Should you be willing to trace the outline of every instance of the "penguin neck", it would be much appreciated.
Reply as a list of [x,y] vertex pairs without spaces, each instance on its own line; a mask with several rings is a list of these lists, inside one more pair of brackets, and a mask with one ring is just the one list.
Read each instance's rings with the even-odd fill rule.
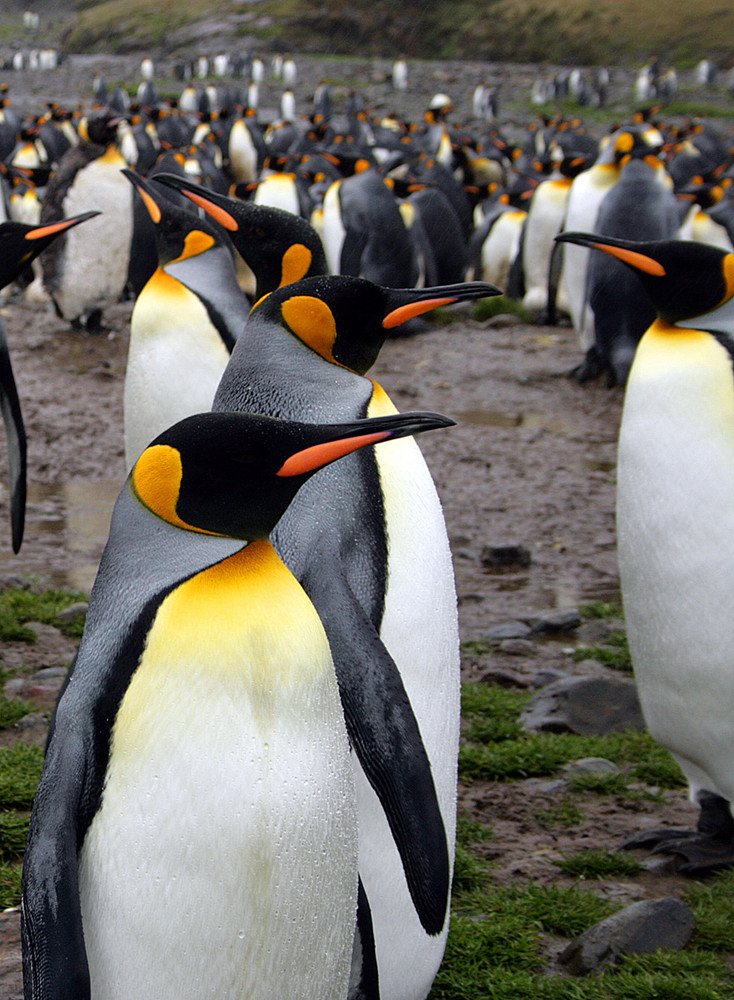
[[[181,584],[164,599],[154,622],[139,669],[144,669],[152,682],[153,677],[175,681],[173,674],[195,670],[226,682],[230,679],[260,691],[310,680],[325,668],[324,655],[308,656],[303,651],[310,641],[323,652],[323,629],[311,602],[268,540],[256,540]],[[262,655],[262,650],[277,650],[277,655]]]

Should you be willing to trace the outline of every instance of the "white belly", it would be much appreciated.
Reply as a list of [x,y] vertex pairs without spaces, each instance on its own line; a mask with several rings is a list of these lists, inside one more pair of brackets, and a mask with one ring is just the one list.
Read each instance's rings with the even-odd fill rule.
[[[388,528],[389,571],[381,637],[399,667],[429,757],[453,866],[460,706],[459,642],[456,597],[452,563],[442,510],[430,472],[414,439],[408,438],[379,445],[376,449]],[[426,996],[443,956],[448,925],[447,919],[442,933],[430,938],[420,924],[408,891],[402,865],[381,806],[360,770],[357,777],[358,808],[360,820],[360,874],[372,907],[382,1000],[417,1000]]]
[[652,735],[676,757],[690,783],[692,795],[701,787],[734,800],[734,725],[730,708],[734,701],[734,616],[731,612],[731,595],[734,588],[734,399],[729,357],[709,335],[671,334],[664,346],[648,333],[641,343],[628,385],[619,445],[618,494],[618,536],[620,575],[631,650],[643,711]]
[[124,390],[124,425],[126,464],[129,469],[152,439],[175,422],[193,414],[210,410],[219,381],[229,359],[229,353],[217,330],[212,326],[201,300],[179,283],[169,278],[165,284],[166,293],[162,294],[154,277],[139,295],[131,319],[130,340]]
[[119,168],[126,165],[121,156],[112,161],[106,156],[89,164],[71,187],[62,204],[65,218],[91,210],[99,210],[102,214],[67,231],[65,238],[64,264],[58,287],[52,291],[56,302],[64,318],[75,319],[94,309],[107,307],[118,300],[126,282],[132,235],[132,188]]
[[315,612],[300,613],[288,635],[276,624],[241,630],[242,618],[213,606],[192,617],[190,604],[176,608],[178,590],[162,604],[143,657],[118,713],[102,805],[85,837],[79,866],[82,915],[94,1000],[312,1000],[343,1000],[347,993],[356,902],[356,821],[349,751],[328,644]]

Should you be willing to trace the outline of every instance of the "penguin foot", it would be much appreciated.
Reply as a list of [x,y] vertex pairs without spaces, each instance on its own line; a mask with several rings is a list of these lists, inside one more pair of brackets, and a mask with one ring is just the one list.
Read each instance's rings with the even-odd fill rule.
[[658,828],[653,830],[643,831],[632,836],[620,845],[620,850],[630,850],[644,848],[652,849],[653,853],[657,853],[659,848],[664,854],[664,850],[659,846],[667,843],[680,842],[697,836],[696,831],[670,828]]
[[93,334],[98,334],[104,332],[107,328],[102,321],[102,309],[93,309],[88,315],[85,323],[85,327],[88,333]]
[[682,839],[663,842],[653,849],[653,853],[662,853],[675,855],[675,870],[682,874],[694,876],[704,875],[734,865],[734,843],[730,841],[722,841],[696,834],[689,839]]
[[605,371],[607,367],[601,358],[594,344],[588,350],[582,363],[573,368],[569,374],[569,377],[574,379],[581,384],[596,379]]

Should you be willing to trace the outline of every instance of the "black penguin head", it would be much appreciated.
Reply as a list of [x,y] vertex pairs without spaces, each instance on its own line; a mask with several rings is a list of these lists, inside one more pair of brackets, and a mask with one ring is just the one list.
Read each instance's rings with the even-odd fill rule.
[[226,230],[233,244],[255,275],[257,283],[256,294],[258,299],[281,286],[304,278],[327,273],[327,266],[322,243],[317,233],[306,220],[285,211],[224,196],[175,175],[161,174],[155,179],[185,194],[194,204],[203,209]]
[[91,211],[50,224],[35,226],[12,221],[0,223],[0,289],[9,284],[51,243],[60,235],[80,223],[100,214],[96,211]]
[[252,312],[253,320],[260,319],[281,324],[323,358],[362,374],[369,370],[376,359],[384,341],[391,331],[410,319],[443,305],[501,294],[499,289],[487,283],[476,282],[419,289],[395,289],[383,287],[361,278],[338,275],[327,275],[302,281],[277,290],[257,303]]
[[177,260],[193,257],[223,242],[216,228],[193,212],[177,205],[138,174],[124,167],[122,172],[134,186],[143,202],[154,225],[156,247],[161,268]]
[[409,413],[333,425],[302,424],[239,412],[209,412],[186,418],[163,433],[143,452],[130,473],[129,486],[140,503],[167,522],[181,529],[251,540],[267,538],[302,484],[317,470],[354,450],[379,442],[453,424],[452,419],[431,413]]
[[661,319],[671,325],[706,315],[730,300],[734,294],[734,255],[714,246],[698,242],[671,240],[648,242],[637,242],[590,234],[569,232],[555,237],[558,242],[568,242],[602,251],[614,257],[633,269],[642,283]]
[[91,143],[105,147],[116,141],[118,126],[124,118],[107,107],[89,116],[80,132],[83,139],[87,139]]

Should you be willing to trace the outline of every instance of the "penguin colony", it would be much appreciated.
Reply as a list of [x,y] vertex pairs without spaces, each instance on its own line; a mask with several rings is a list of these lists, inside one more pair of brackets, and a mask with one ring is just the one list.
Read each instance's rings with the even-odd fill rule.
[[[398,414],[383,389],[366,375],[387,335],[420,328],[420,315],[438,306],[504,292],[547,318],[565,311],[577,331],[583,358],[574,375],[628,386],[620,443],[619,518],[621,580],[642,704],[652,733],[679,761],[702,813],[698,831],[662,831],[630,842],[676,853],[693,872],[734,863],[727,700],[726,555],[734,281],[731,148],[703,121],[675,131],[641,116],[594,138],[578,119],[539,120],[523,145],[510,144],[479,101],[481,124],[453,125],[449,96],[436,94],[421,124],[370,115],[356,93],[337,119],[327,84],[320,85],[309,114],[299,118],[292,93],[298,75],[286,60],[280,119],[259,122],[256,90],[265,68],[254,64],[247,96],[210,87],[161,103],[146,64],[138,108],[112,106],[83,116],[55,107],[35,122],[18,122],[5,98],[0,125],[5,209],[36,191],[39,224],[0,225],[7,285],[53,240],[42,260],[44,288],[58,314],[92,333],[102,328],[104,309],[126,289],[135,296],[124,404],[128,478],[119,497],[78,654],[53,719],[26,855],[22,909],[26,998],[344,997],[419,1000],[427,996],[445,948],[453,854],[458,713],[458,638],[452,569],[440,506],[421,453],[407,435],[452,423],[436,414]],[[6,343],[0,381],[13,478],[13,547],[21,543],[26,442]],[[676,524],[706,509],[687,551],[670,543]],[[695,451],[701,470],[693,489],[678,473]],[[715,609],[700,638],[690,628],[702,605]],[[712,633],[723,637],[704,665],[696,653]],[[97,212],[108,216],[103,240],[94,230]],[[690,672],[702,703],[690,710]],[[727,473],[709,492],[711,465]]]

